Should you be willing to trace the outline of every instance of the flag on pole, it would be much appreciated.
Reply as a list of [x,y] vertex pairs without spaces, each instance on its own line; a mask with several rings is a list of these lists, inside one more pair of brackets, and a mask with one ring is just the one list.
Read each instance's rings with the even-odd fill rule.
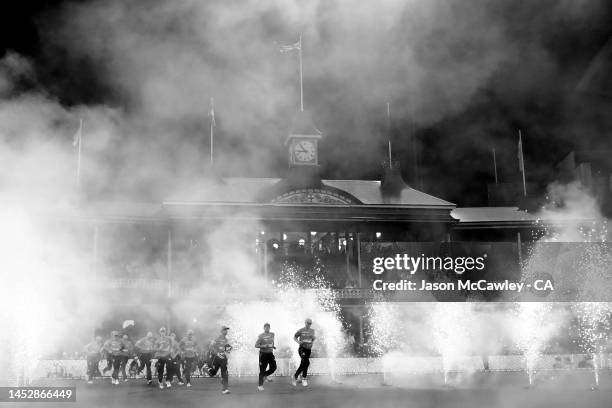
[[281,53],[290,52],[296,50],[301,50],[301,38],[299,41],[293,44],[285,45],[281,45],[280,47],[280,51]]
[[280,53],[285,53],[290,52],[296,50],[298,51],[299,63],[299,69],[300,91],[300,110],[304,112],[304,107],[303,84],[303,74],[302,69],[303,71],[302,60],[302,39],[301,33],[297,42],[292,44],[286,45],[280,45]]

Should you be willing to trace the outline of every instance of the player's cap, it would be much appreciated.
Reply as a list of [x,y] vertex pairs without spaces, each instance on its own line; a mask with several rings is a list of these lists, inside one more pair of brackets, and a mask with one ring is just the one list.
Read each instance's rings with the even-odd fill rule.
[[270,324],[268,323],[266,323],[262,326],[265,327],[270,327]]
[[223,325],[221,328],[221,330],[228,330],[231,329],[227,326]]
[[312,319],[310,318],[306,318],[305,321],[306,324],[312,324]]
[[161,327],[159,330],[159,332],[166,332],[166,328],[165,327]]
[[112,331],[111,334],[113,336],[118,336],[119,334],[119,332],[117,331]]

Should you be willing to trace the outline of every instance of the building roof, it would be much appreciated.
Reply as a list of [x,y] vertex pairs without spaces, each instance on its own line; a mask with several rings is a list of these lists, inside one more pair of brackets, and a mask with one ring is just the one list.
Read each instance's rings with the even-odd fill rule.
[[465,207],[461,208],[456,208],[451,211],[451,216],[462,223],[469,222],[515,222],[519,221],[534,222],[538,220],[537,216],[528,212],[519,210],[519,207]]
[[[191,186],[186,190],[167,198],[164,202],[231,203],[264,203],[270,200],[262,197],[267,197],[267,192],[272,191],[275,185],[284,179],[277,178],[245,178],[232,177],[219,180],[207,179],[197,186]],[[383,200],[380,188],[381,182],[374,180],[322,180],[324,187],[329,187],[341,190],[351,195],[365,205],[387,205]],[[402,190],[400,198],[392,204],[396,206],[419,207],[437,207],[454,208],[454,204],[414,189],[407,187]]]
[[478,225],[507,226],[532,226],[538,224],[545,226],[592,222],[594,218],[587,215],[581,215],[576,213],[570,214],[566,214],[561,211],[557,212],[551,211],[545,211],[541,213],[531,213],[521,210],[517,207],[464,207],[462,208],[456,208],[451,211],[451,217],[459,221],[459,226],[474,226]]
[[[324,184],[343,190],[359,199],[363,204],[370,205],[380,205],[384,204],[380,188],[382,182],[375,180],[323,180]],[[407,186],[402,190],[401,195],[393,205],[420,206],[455,207],[455,204],[449,202],[414,189]]]
[[222,179],[204,178],[196,185],[191,185],[167,198],[163,201],[199,202],[222,203],[255,203],[259,201],[258,197],[264,192],[271,188],[282,179],[278,178],[252,178],[231,177]]

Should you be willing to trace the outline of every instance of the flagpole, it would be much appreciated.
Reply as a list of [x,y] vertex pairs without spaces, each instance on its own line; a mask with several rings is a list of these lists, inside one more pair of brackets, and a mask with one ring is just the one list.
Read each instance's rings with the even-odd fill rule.
[[211,97],[211,109],[210,113],[211,117],[210,126],[210,162],[211,168],[214,164],[214,128],[215,124],[214,111],[214,97]]
[[304,110],[303,84],[303,69],[302,46],[302,36],[300,32],[299,38],[297,43],[286,45],[281,45],[280,50],[282,53],[296,50],[298,51],[299,65],[299,71],[300,93],[300,111],[303,112]]
[[389,168],[391,169],[393,168],[392,163],[392,146],[391,142],[390,123],[390,102],[387,102],[387,127],[388,147],[388,152]]
[[495,184],[498,184],[498,177],[496,161],[496,157],[495,148],[492,148],[492,151],[494,166]]
[[525,198],[527,196],[526,192],[526,188],[525,171],[524,158],[522,144],[522,136],[520,128],[519,131],[519,144],[521,148],[520,153],[520,157],[522,174],[523,190]]
[[80,187],[81,173],[81,164],[82,142],[82,132],[83,120],[84,119],[80,118],[80,121],[78,133],[78,137],[77,144],[78,142],[77,159],[77,187]]
[[299,63],[300,85],[300,103],[302,113],[304,111],[303,90],[303,80],[302,59],[302,37],[300,33],[299,38]]

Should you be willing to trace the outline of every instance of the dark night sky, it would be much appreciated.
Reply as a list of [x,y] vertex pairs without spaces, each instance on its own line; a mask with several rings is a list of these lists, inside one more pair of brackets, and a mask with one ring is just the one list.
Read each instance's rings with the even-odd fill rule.
[[[610,149],[609,133],[612,128],[609,97],[589,92],[576,92],[576,86],[592,60],[612,36],[612,2],[591,2],[590,7],[597,9],[583,18],[572,18],[548,13],[559,2],[543,1],[499,1],[486,3],[473,1],[486,6],[486,18],[512,43],[515,58],[504,58],[469,95],[459,108],[450,109],[432,120],[418,120],[419,110],[402,109],[392,120],[392,137],[396,158],[401,161],[404,175],[409,184],[462,205],[486,205],[486,184],[493,180],[491,148],[496,148],[501,181],[512,182],[519,180],[516,157],[517,128],[523,129],[528,178],[544,185],[554,178],[553,164],[571,149]],[[4,2],[0,11],[0,46],[3,56],[12,51],[29,59],[36,73],[35,79],[20,79],[9,97],[22,92],[40,92],[68,107],[79,105],[106,105],[129,110],[140,109],[132,94],[112,81],[102,60],[108,57],[105,53],[74,52],[77,47],[65,45],[62,35],[66,35],[66,9],[77,3],[84,7],[101,3],[92,1],[69,2],[55,1]],[[356,102],[344,107],[341,96],[345,88],[340,75],[321,73],[309,77],[306,61],[305,94],[316,122],[326,136],[322,146],[323,176],[327,178],[378,178],[386,146],[384,106],[362,106],[369,119],[359,120],[360,113],[355,111]],[[422,37],[412,49],[421,66],[434,68],[446,61],[432,51],[440,41],[450,48],[450,57],[455,64],[466,60],[475,71],[479,69],[479,56],[469,39],[450,40],[444,23]],[[223,129],[223,110],[219,107],[218,148],[220,152],[248,152],[252,137],[238,137],[235,130]],[[281,174],[286,164],[280,135],[262,141],[265,151],[271,152],[270,166],[247,172],[251,174],[268,175]],[[261,36],[284,39],[293,31],[279,22],[272,11],[259,15],[267,32]],[[420,91],[440,105],[445,102],[444,87],[431,86]],[[316,27],[321,45],[334,23],[331,16]],[[393,96],[393,106],[406,106],[415,98],[414,93],[400,93]],[[412,137],[418,140],[420,182],[415,182]],[[366,127],[371,139],[357,138],[347,131],[352,126]],[[274,130],[279,132],[290,123],[290,109],[286,109]],[[233,67],[223,67],[221,60],[209,60],[209,64],[218,64],[229,77]],[[347,145],[370,154],[347,155]],[[464,80],[458,71],[457,76],[443,79],[459,83]],[[189,125],[198,134],[204,125],[196,123]],[[229,173],[245,173],[245,168],[240,169]],[[206,113],[208,103],[203,103],[202,112]],[[264,127],[253,131],[265,132]]]

